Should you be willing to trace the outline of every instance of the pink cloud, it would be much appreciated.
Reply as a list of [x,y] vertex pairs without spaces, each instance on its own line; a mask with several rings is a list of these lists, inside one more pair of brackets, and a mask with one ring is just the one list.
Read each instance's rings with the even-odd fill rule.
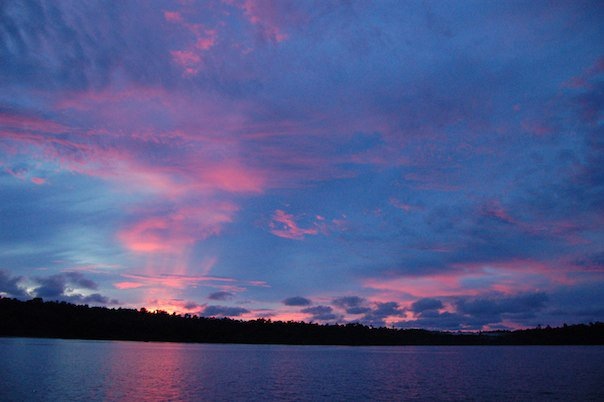
[[148,274],[122,274],[122,277],[129,279],[128,283],[137,283],[157,289],[163,289],[172,288],[181,289],[186,287],[208,282],[213,283],[233,283],[238,282],[232,278],[203,275],[190,275],[168,274],[163,273],[155,274],[150,273]]
[[[501,204],[498,200],[491,200],[480,207],[479,214],[497,219],[503,222],[514,225],[520,230],[528,234],[535,236],[545,236],[556,237],[562,239],[570,245],[589,244],[589,240],[581,236],[579,228],[590,227],[589,223],[581,225],[574,221],[566,220],[556,220],[550,221],[544,220],[533,222],[529,222],[523,221],[512,216]],[[593,222],[595,228],[599,223]]]
[[25,170],[17,170],[9,168],[5,168],[4,171],[15,178],[20,180],[24,180],[27,175],[27,171]]
[[143,283],[135,282],[129,282],[125,281],[123,282],[118,282],[113,284],[114,287],[121,290],[138,288],[144,286],[144,284]]
[[[46,181],[44,178],[33,176],[30,177],[30,173],[28,169],[22,169],[4,168],[4,171],[10,175],[21,181],[29,179],[30,182],[38,185],[42,185],[46,183]],[[2,166],[2,163],[0,163],[0,166]]]
[[[148,204],[137,206],[135,201],[126,206],[130,214],[115,236],[136,262],[141,272],[158,280],[131,278],[114,284],[148,293],[148,299],[155,292],[166,289],[166,300],[178,289],[202,283],[206,286],[226,286],[225,282],[192,280],[161,276],[162,271],[198,278],[204,269],[190,265],[190,252],[196,243],[221,233],[225,225],[233,221],[239,209],[235,202],[240,195],[259,194],[270,188],[299,185],[301,181],[329,176],[345,177],[351,173],[338,167],[348,156],[332,158],[316,151],[315,141],[325,131],[313,125],[308,138],[290,143],[289,138],[296,138],[310,126],[294,122],[276,123],[280,131],[266,136],[252,134],[267,128],[252,118],[258,110],[245,102],[164,90],[137,86],[107,88],[99,91],[65,92],[54,100],[51,108],[62,121],[78,121],[78,127],[37,119],[20,120],[5,116],[10,129],[0,134],[9,140],[4,143],[20,144],[19,152],[34,153],[44,161],[55,163],[62,170],[98,178],[112,185],[115,192],[128,195],[127,200],[145,199]],[[328,228],[344,228],[346,222],[317,216],[309,217],[292,215],[277,209],[272,217],[269,230],[273,235],[296,240],[326,232]],[[269,286],[261,281],[228,283],[232,291],[241,291],[250,286]],[[187,64],[189,55],[183,55],[183,63]],[[191,61],[196,62],[195,52]]]
[[525,119],[521,123],[521,127],[524,131],[536,136],[544,136],[552,134],[553,130],[546,122],[542,121]]
[[41,185],[46,183],[46,180],[43,178],[37,177],[33,177],[32,179],[31,177],[31,182],[37,185]]
[[315,235],[320,232],[319,227],[316,222],[312,228],[302,228],[298,226],[293,215],[289,214],[282,210],[276,210],[269,225],[271,233],[279,237],[297,240],[302,240],[307,235]]
[[178,23],[183,22],[183,20],[182,16],[179,12],[175,11],[164,11],[164,16],[165,20],[169,22]]
[[196,48],[201,50],[204,51],[208,50],[214,46],[216,42],[217,36],[217,32],[218,31],[209,29],[204,31],[204,32],[206,36],[197,38],[196,45],[195,43]]
[[[269,287],[264,281],[248,281],[227,277],[207,275],[216,262],[216,258],[210,258],[202,262],[203,266],[199,268],[200,274],[196,275],[186,274],[181,274],[172,272],[168,273],[162,272],[152,264],[144,269],[144,273],[125,273],[120,275],[126,280],[114,283],[114,287],[121,289],[132,289],[143,288],[145,298],[148,300],[163,299],[169,299],[180,293],[183,289],[190,288],[195,288],[199,286],[213,288],[234,294],[241,293],[247,290],[248,286],[259,287]],[[182,272],[186,272],[187,268],[175,261],[175,268],[171,271]],[[163,263],[158,266],[162,267]]]
[[[185,238],[175,238],[168,232],[169,224],[169,219],[162,217],[154,217],[137,223],[125,230],[119,233],[119,238],[126,247],[132,251],[149,253],[158,252],[172,252],[177,250],[193,240]],[[164,241],[169,239],[169,243]]]
[[172,58],[175,62],[183,67],[199,64],[201,60],[200,56],[192,52],[188,51],[171,51]]
[[270,287],[266,281],[252,280],[254,281],[248,281],[247,284],[251,285],[249,286],[262,287]]
[[384,300],[396,300],[410,298],[445,296],[477,295],[480,291],[476,290],[470,291],[466,289],[462,289],[460,285],[460,278],[450,274],[442,274],[440,275],[434,275],[418,277],[406,277],[382,279],[383,278],[371,278],[363,281],[363,287],[380,291],[383,294],[381,298]]
[[30,132],[53,133],[60,133],[65,131],[66,127],[57,122],[32,115],[14,114],[0,111],[0,136],[4,136],[4,132]]
[[200,69],[201,59],[200,55],[192,51],[186,50],[175,50],[170,52],[173,61],[178,65],[183,68],[185,76],[189,76],[196,75]]
[[400,209],[408,213],[417,210],[421,208],[410,204],[404,203],[394,198],[389,198],[389,203],[396,208]]
[[[146,273],[153,274],[167,270],[183,274],[198,271],[198,267],[190,267],[186,255],[195,243],[220,233],[225,224],[232,222],[239,208],[234,202],[228,201],[232,194],[249,194],[262,193],[270,184],[266,178],[266,172],[250,166],[239,156],[242,145],[236,134],[244,124],[238,104],[227,107],[215,99],[193,98],[180,94],[170,94],[162,90],[142,87],[127,88],[66,94],[56,100],[55,107],[63,116],[86,122],[87,130],[32,118],[16,118],[5,114],[3,122],[10,125],[11,130],[1,130],[4,144],[14,144],[16,152],[35,153],[63,170],[100,178],[113,185],[117,192],[130,193],[135,197],[142,196],[151,202],[150,207],[131,206],[131,218],[115,234],[125,248],[138,258]],[[152,126],[152,121],[166,121],[175,123],[166,129]],[[157,145],[159,156],[149,160],[146,150]],[[168,285],[181,285],[183,280],[169,280]],[[269,286],[260,282],[245,286]],[[168,206],[158,210],[152,205]],[[34,178],[39,185],[42,178]]]
[[[171,189],[206,191],[213,188],[236,192],[261,192],[266,184],[260,171],[245,165],[238,155],[240,140],[230,134],[240,129],[245,123],[232,105],[222,105],[215,100],[194,99],[148,88],[130,88],[116,91],[89,92],[66,97],[56,103],[57,109],[67,116],[90,119],[89,125],[96,128],[86,131],[65,127],[61,130],[70,137],[57,138],[50,132],[3,133],[3,135],[21,143],[28,142],[44,147],[46,151],[65,162],[65,166],[78,172],[101,176],[107,178],[113,175],[116,179],[133,176],[133,182],[149,182],[150,186]],[[169,159],[145,163],[146,156],[137,149],[140,144],[165,144],[177,153],[178,160]],[[148,124],[155,119],[177,122],[185,128],[162,130]],[[109,121],[111,126],[103,128]],[[180,147],[185,142],[188,147]],[[66,154],[65,149],[73,151]],[[105,141],[113,145],[106,146]]]
[[511,260],[509,261],[492,263],[488,262],[454,265],[449,272],[419,276],[404,276],[389,278],[370,278],[363,281],[363,287],[370,289],[377,290],[383,299],[399,300],[429,297],[477,296],[492,293],[513,294],[523,292],[543,291],[548,288],[575,283],[568,276],[564,270],[551,265],[531,260]]
[[231,222],[237,209],[236,205],[226,202],[217,202],[201,206],[191,207],[184,207],[171,214],[159,216],[146,217],[118,232],[118,238],[126,248],[134,252],[143,253],[180,253],[187,247],[198,241],[219,233],[223,224]]
[[[82,113],[94,129],[77,134],[82,142],[99,141],[125,145],[117,151],[102,147],[93,151],[121,153],[122,165],[127,163],[126,169],[135,170],[142,179],[149,180],[151,176],[160,180],[164,188],[182,189],[187,186],[188,178],[197,183],[197,188],[216,186],[226,191],[247,192],[260,192],[268,187],[280,187],[297,186],[300,181],[331,177],[350,177],[355,173],[340,166],[354,158],[349,155],[333,156],[330,149],[321,151],[325,154],[316,153],[316,140],[324,131],[318,127],[312,128],[302,124],[284,122],[278,134],[258,135],[257,130],[271,129],[249,120],[248,116],[256,113],[255,108],[242,101],[223,101],[214,98],[210,99],[203,96],[191,97],[185,94],[168,93],[158,89],[130,87],[125,89],[100,91],[72,95],[57,102],[57,108],[68,116],[82,119]],[[178,160],[154,161],[152,165],[144,163],[143,157],[134,147],[140,145],[147,146],[151,144],[163,145],[177,152]],[[113,162],[102,167],[106,171],[117,163]],[[99,155],[95,160],[108,160],[107,155]],[[297,134],[310,130],[308,137],[302,137]],[[304,138],[300,144],[290,138]],[[170,180],[171,175],[177,176],[179,180]],[[155,120],[163,123],[159,125],[152,125]],[[170,123],[168,127],[162,127],[165,121]],[[124,178],[122,166],[120,173]]]
[[204,306],[193,302],[188,302],[184,300],[172,298],[166,294],[162,294],[163,297],[147,298],[144,304],[146,309],[151,312],[158,311],[164,311],[170,314],[174,313],[179,314],[200,314]]
[[491,282],[493,286],[508,283],[519,291],[521,287],[525,291],[530,291],[542,286],[559,285],[569,285],[575,283],[567,274],[565,266],[548,263],[527,259],[513,259],[508,261],[492,262],[469,263],[454,265],[460,270],[459,272],[468,276],[481,276],[486,279],[491,278]]
[[602,73],[604,73],[604,57],[600,56],[597,61],[595,61],[593,65],[588,68],[586,72],[587,74],[590,78],[598,75]]
[[207,29],[203,24],[187,22],[185,18],[188,13],[183,16],[183,12],[173,11],[164,11],[164,19],[187,33],[191,39],[185,43],[181,44],[181,48],[170,52],[173,62],[182,68],[185,77],[197,75],[202,66],[202,53],[207,51],[215,46],[218,35],[217,29]]
[[[211,95],[198,94],[194,96],[185,92],[170,92],[164,89],[139,86],[129,86],[125,88],[110,88],[100,91],[90,91],[78,93],[68,93],[56,100],[54,106],[57,111],[68,118],[85,121],[90,130],[63,130],[72,134],[76,134],[88,140],[102,141],[106,138],[159,144],[175,148],[184,145],[193,145],[192,150],[198,152],[201,148],[194,145],[202,145],[213,159],[218,155],[229,155],[225,152],[228,147],[236,151],[242,139],[241,133],[250,123],[246,116],[253,111],[252,106],[243,101],[222,98]],[[198,59],[195,52],[177,53],[185,65],[189,59],[193,62]]]
[[200,176],[205,182],[209,183],[212,187],[236,193],[244,192],[255,193],[261,192],[265,185],[265,180],[260,173],[251,169],[233,165],[228,165],[224,164],[208,168],[200,172]]
[[278,22],[280,15],[278,9],[277,4],[272,2],[253,0],[245,0],[237,5],[244,10],[244,14],[253,25],[257,26],[265,37],[276,42],[281,42],[287,39],[288,35],[283,30]]
[[519,223],[512,217],[509,214],[504,208],[498,200],[490,200],[487,204],[482,206],[481,214],[485,216],[489,216],[497,219],[501,221],[513,224]]
[[563,84],[563,87],[565,87],[573,89],[580,89],[589,88],[589,82],[583,77],[579,76],[577,77],[573,77]]
[[595,61],[592,65],[585,69],[581,74],[571,78],[562,84],[563,87],[574,89],[592,89],[593,85],[591,82],[594,78],[603,73],[604,73],[604,57],[600,57],[599,59]]

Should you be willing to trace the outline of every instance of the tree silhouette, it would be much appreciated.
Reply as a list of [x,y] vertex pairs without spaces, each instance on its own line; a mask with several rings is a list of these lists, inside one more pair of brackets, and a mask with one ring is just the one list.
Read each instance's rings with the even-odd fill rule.
[[473,333],[457,333],[416,329],[375,328],[357,323],[327,325],[290,321],[286,322],[261,319],[246,321],[223,318],[208,318],[187,314],[183,316],[160,310],[151,312],[144,308],[136,309],[93,307],[53,301],[45,302],[39,298],[26,301],[0,297],[0,336],[64,338],[119,340],[269,344],[372,345],[519,345],[604,344],[604,323],[569,325],[557,328],[550,327],[511,331],[485,331]]

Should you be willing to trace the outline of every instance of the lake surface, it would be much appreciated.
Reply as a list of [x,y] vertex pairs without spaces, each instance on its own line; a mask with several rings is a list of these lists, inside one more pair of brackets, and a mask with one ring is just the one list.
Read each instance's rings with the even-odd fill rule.
[[192,344],[14,338],[0,338],[0,401],[7,401],[147,401],[202,401],[293,400],[343,401],[371,400],[384,401],[411,400],[500,400],[504,401],[557,400],[604,400],[604,346],[484,346],[366,347]]

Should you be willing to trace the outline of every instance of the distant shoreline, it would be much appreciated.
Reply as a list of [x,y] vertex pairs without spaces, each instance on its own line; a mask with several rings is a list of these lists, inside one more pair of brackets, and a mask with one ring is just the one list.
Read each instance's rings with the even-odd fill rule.
[[285,322],[261,319],[248,321],[235,320],[226,318],[209,318],[186,315],[169,314],[163,311],[149,312],[144,309],[139,310],[119,308],[113,309],[37,299],[26,301],[8,298],[0,298],[0,337],[7,337],[130,341],[231,344],[304,345],[376,346],[432,346],[549,345],[604,345],[604,326],[602,322],[508,331],[454,332],[413,329],[374,328],[360,324],[319,324],[289,321]]
[[24,336],[12,336],[0,335],[0,340],[4,339],[25,340],[47,340],[52,341],[56,340],[73,341],[100,342],[128,342],[148,344],[171,344],[194,345],[219,345],[265,346],[323,347],[360,348],[384,348],[415,347],[483,347],[487,348],[496,347],[567,347],[604,347],[604,343],[582,344],[430,344],[386,345],[356,344],[352,345],[346,344],[303,344],[281,343],[264,343],[222,342],[188,342],[168,340],[145,340],[123,339],[112,339],[78,338],[48,337]]

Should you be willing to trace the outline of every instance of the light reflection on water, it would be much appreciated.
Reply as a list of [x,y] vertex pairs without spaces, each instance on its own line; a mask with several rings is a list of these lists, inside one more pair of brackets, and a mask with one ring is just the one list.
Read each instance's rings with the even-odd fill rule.
[[604,392],[601,387],[604,382],[604,347],[561,346],[485,347],[365,347],[191,344],[89,341],[18,338],[0,338],[0,401],[60,401],[77,400],[100,401],[129,401],[136,400],[165,401],[312,400],[346,401],[360,400],[604,400]]

